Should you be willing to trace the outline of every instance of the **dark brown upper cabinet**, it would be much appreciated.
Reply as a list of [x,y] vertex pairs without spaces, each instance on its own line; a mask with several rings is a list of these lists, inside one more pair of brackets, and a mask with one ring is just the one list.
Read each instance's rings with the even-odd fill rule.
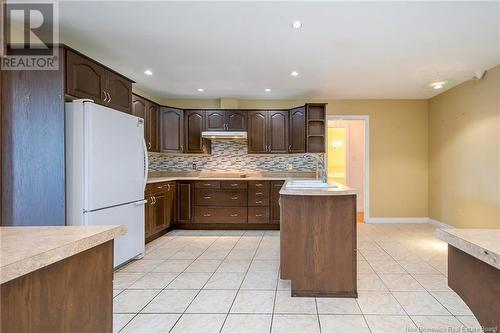
[[[146,117],[146,101],[145,99],[141,97],[136,95],[132,95],[132,114],[135,116],[145,119]],[[146,134],[146,128],[144,128],[145,132]]]
[[183,110],[178,109],[169,107],[160,107],[160,132],[159,136],[160,146],[160,152],[168,152],[179,153],[183,152],[183,129],[184,125],[183,120]]
[[77,98],[86,98],[91,99],[96,103],[127,113],[132,113],[131,101],[132,87],[132,81],[118,74],[98,63],[70,49],[66,49],[66,94],[70,95]]
[[289,116],[287,110],[275,110],[271,111],[248,111],[248,153],[288,153],[288,130]]
[[294,108],[289,111],[289,142],[288,153],[306,153],[306,123],[305,106]]
[[186,110],[184,114],[184,152],[189,153],[210,153],[210,142],[207,140],[202,138],[202,133],[205,129],[205,111],[201,110]]
[[159,110],[160,109],[159,105],[148,100],[146,100],[146,113],[145,124],[146,138],[145,136],[148,151],[155,152],[159,151]]
[[246,123],[247,113],[246,111],[228,110],[210,110],[206,112],[206,118],[205,131],[246,131]]
[[265,153],[268,151],[267,136],[267,126],[268,122],[267,119],[268,111],[249,111],[248,114],[248,153]]
[[316,153],[325,153],[325,149],[326,111],[326,104],[322,103],[309,103],[305,105],[306,110],[307,138],[306,144],[307,148],[307,152]]

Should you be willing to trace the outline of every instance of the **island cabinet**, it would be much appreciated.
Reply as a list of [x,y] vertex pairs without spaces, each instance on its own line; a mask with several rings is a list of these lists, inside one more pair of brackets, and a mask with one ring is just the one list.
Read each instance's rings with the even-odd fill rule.
[[132,97],[132,114],[136,116],[144,119],[144,131],[145,139],[148,151],[153,152],[159,152],[159,112],[160,108],[158,104],[155,103],[144,98],[134,94]]
[[206,112],[206,122],[205,127],[206,131],[246,131],[247,128],[246,123],[247,114],[246,111],[234,110],[210,110]]
[[206,115],[204,110],[186,110],[184,113],[184,153],[203,153],[207,154],[211,152],[211,145],[209,140],[202,138],[202,133],[205,129],[205,119]]
[[272,181],[270,187],[271,185],[271,212],[270,210],[271,216],[271,223],[280,225],[280,195],[279,193],[284,183],[284,181]]
[[172,226],[174,219],[174,207],[176,191],[176,182],[163,182],[161,183],[153,183],[147,185],[145,195],[147,202],[145,210],[145,235],[146,243],[164,234]]
[[288,110],[273,110],[271,111],[249,111],[248,118],[248,153],[288,153],[288,130],[289,119]]

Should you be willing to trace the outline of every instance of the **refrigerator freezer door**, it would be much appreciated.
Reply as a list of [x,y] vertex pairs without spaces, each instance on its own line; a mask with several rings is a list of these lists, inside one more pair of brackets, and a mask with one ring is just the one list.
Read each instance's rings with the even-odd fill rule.
[[89,212],[84,214],[85,225],[123,225],[127,230],[125,235],[119,237],[114,240],[114,268],[125,262],[135,257],[143,255],[145,250],[144,208],[145,200],[130,204]]
[[143,119],[99,105],[92,103],[84,103],[84,183],[84,210],[89,211],[140,200],[144,199],[144,190],[146,161],[147,153],[144,147],[144,123]]

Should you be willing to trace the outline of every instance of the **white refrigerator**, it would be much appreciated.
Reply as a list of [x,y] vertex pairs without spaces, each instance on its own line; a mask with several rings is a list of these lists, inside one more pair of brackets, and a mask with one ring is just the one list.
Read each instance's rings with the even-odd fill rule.
[[145,248],[144,211],[144,192],[146,184],[148,168],[147,150],[144,139],[144,119],[93,103],[91,100],[77,100],[65,105],[66,141],[66,187],[67,225],[115,225],[120,224],[126,227],[128,233],[114,240],[114,268],[135,257],[142,257]]

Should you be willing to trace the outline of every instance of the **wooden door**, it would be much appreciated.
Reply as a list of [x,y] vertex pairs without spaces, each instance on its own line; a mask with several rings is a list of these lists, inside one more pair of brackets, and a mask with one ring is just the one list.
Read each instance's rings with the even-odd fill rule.
[[139,117],[145,120],[144,123],[144,137],[146,141],[147,146],[148,144],[147,134],[146,117],[146,100],[141,97],[136,95],[132,95],[132,114],[137,117]]
[[289,150],[288,148],[289,153],[306,153],[306,127],[305,106],[296,108],[289,110]]
[[159,111],[159,105],[146,100],[146,117],[145,121],[146,135],[146,140],[148,151],[155,152],[159,151],[158,137]]
[[233,110],[231,111],[226,111],[225,118],[226,125],[226,129],[230,131],[246,131],[247,129],[247,115],[248,111],[239,111]]
[[224,111],[206,111],[206,115],[205,120],[206,118],[205,130],[208,131],[225,131],[226,129],[226,112]]
[[160,152],[174,152],[181,153],[183,150],[183,111],[179,109],[168,107],[160,107],[160,114],[159,137]]
[[268,152],[275,153],[288,153],[288,111],[270,111],[268,115],[268,124],[267,128],[268,134]]
[[192,199],[193,195],[192,188],[192,183],[188,181],[178,181],[177,184],[177,222],[190,222],[192,219]]
[[91,60],[67,49],[66,54],[66,93],[77,98],[88,98],[99,104],[104,104],[105,95],[104,94],[106,83],[106,70],[102,67]]
[[128,80],[121,76],[110,71],[107,71],[107,75],[106,86],[105,90],[108,96],[107,100],[105,101],[105,105],[116,110],[128,113],[132,113],[131,107],[132,89],[132,83]]
[[153,221],[155,217],[155,213],[154,200],[151,195],[146,195],[146,198],[147,202],[145,206],[145,222],[144,220],[145,226],[145,239],[146,239],[152,235],[152,221]]
[[266,153],[268,149],[267,142],[267,111],[248,111],[248,153]]
[[154,219],[152,219],[151,232],[151,236],[163,230],[167,227],[167,191],[166,189],[160,192],[156,192],[153,196],[154,202]]
[[204,142],[202,139],[201,134],[204,129],[204,125],[205,117],[204,111],[200,110],[190,110],[185,112],[184,117],[184,149],[186,153],[204,153]]
[[171,226],[174,222],[174,214],[173,216],[174,209],[176,190],[176,183],[174,182],[169,182],[167,187],[166,202],[166,214],[165,227],[167,228]]
[[284,183],[284,181],[271,181],[271,223],[278,224],[280,223],[280,209],[279,200],[280,196],[279,192]]

